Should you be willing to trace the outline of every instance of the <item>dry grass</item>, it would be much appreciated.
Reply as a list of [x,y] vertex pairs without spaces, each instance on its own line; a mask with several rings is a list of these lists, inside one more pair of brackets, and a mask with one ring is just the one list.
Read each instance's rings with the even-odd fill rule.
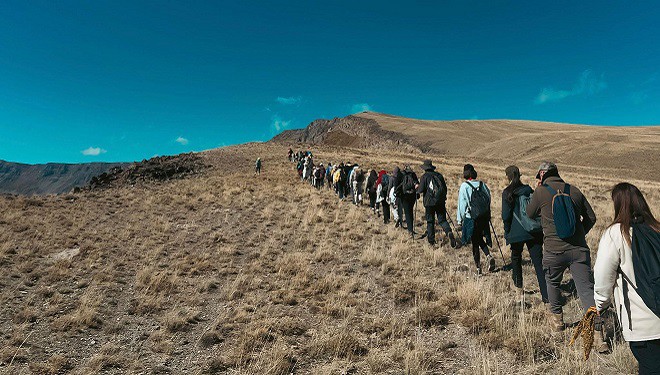
[[[509,273],[498,272],[476,279],[472,273],[469,249],[432,248],[372,216],[368,209],[341,202],[327,190],[318,191],[297,181],[291,164],[284,161],[285,148],[267,143],[219,149],[203,154],[212,167],[206,174],[189,179],[66,196],[34,198],[0,197],[0,321],[0,373],[194,373],[306,374],[427,373],[634,373],[635,362],[626,346],[620,344],[610,356],[595,355],[584,363],[578,348],[566,347],[568,334],[552,335],[547,331],[544,310],[537,293],[528,295],[529,308],[517,306]],[[591,200],[600,219],[588,241],[595,252],[597,240],[612,214],[609,202],[602,198],[616,181],[604,175],[590,179],[568,172],[565,177],[579,185]],[[417,164],[424,157],[321,148],[316,151],[321,161],[358,160],[365,165],[391,167],[406,162]],[[463,160],[436,159],[450,187],[449,211],[453,214]],[[497,195],[505,185],[504,166],[471,160]],[[641,185],[653,208],[660,205],[659,185],[649,182]],[[578,321],[580,304],[568,294],[566,321]],[[526,291],[538,291],[531,265],[524,265]],[[252,162],[259,155],[264,162],[264,173],[257,179],[251,175]],[[70,259],[53,260],[53,255],[75,248],[81,251]],[[418,208],[417,224],[421,233],[422,215]],[[496,231],[502,232],[501,222],[494,220]]]

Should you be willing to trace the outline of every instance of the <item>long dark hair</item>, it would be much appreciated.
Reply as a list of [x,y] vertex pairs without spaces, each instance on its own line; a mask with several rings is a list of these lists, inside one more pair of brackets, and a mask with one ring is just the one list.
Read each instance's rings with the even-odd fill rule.
[[520,172],[518,168],[514,166],[509,166],[505,172],[511,183],[503,190],[503,195],[506,201],[513,204],[514,198],[514,191],[519,187],[523,186],[520,177],[521,177]]
[[627,242],[631,245],[630,229],[632,224],[642,222],[652,228],[657,232],[660,232],[660,223],[656,220],[651,211],[649,206],[641,192],[636,186],[626,182],[623,182],[616,185],[613,189],[611,194],[614,206],[615,213],[615,217],[612,225],[616,224],[620,224],[621,233]]

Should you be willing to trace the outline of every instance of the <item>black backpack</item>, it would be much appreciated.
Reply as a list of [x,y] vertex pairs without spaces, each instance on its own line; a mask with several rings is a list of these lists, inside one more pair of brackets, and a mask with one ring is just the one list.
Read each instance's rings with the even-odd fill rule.
[[624,281],[622,286],[624,297],[624,304],[628,312],[629,322],[630,328],[632,325],[630,318],[630,303],[627,299],[627,284],[630,284],[650,310],[654,312],[656,316],[660,317],[660,234],[649,226],[642,223],[632,223],[632,255],[633,267],[635,275],[635,283],[624,272],[619,270],[623,277]]
[[480,181],[478,187],[476,188],[470,183],[468,181],[468,185],[473,189],[469,204],[469,211],[472,219],[474,220],[481,219],[485,218],[490,219],[491,214],[490,209],[490,203],[491,203],[489,195],[484,191],[484,187],[483,182]]
[[403,176],[401,186],[401,192],[406,195],[415,194],[416,190],[415,187],[416,183],[412,173],[404,173]]
[[430,177],[428,183],[426,187],[426,192],[424,198],[424,206],[429,207],[435,206],[441,202],[446,194],[446,187],[441,178],[439,174],[435,173],[430,173]]

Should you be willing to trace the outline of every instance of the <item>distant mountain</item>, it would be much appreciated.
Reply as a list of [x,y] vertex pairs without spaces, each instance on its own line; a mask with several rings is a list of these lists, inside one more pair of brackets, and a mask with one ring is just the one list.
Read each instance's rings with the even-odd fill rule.
[[0,193],[27,195],[38,195],[66,193],[77,187],[86,185],[92,178],[117,167],[122,168],[130,165],[126,163],[102,163],[68,164],[53,163],[33,165],[9,162],[0,160]]
[[628,127],[581,125],[521,120],[460,120],[444,121],[422,120],[372,112],[363,112],[342,118],[315,120],[304,129],[288,130],[274,137],[272,141],[293,145],[297,143],[355,148],[372,148],[392,151],[417,152],[440,156],[460,156],[468,163],[476,159],[499,164],[518,164],[532,168],[543,160],[552,160],[571,170],[596,177],[602,173],[615,174],[628,179],[648,179],[660,182],[660,175],[651,172],[660,162],[660,126]]

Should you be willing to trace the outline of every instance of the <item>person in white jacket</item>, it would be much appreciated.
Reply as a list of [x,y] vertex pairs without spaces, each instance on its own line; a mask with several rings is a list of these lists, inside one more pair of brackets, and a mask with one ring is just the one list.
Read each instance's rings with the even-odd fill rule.
[[[654,217],[645,199],[637,187],[628,183],[620,183],[613,188],[612,195],[615,212],[614,223],[605,230],[600,241],[594,271],[594,298],[599,314],[610,306],[614,307],[621,325],[624,339],[629,342],[631,350],[639,363],[639,374],[660,374],[660,318],[646,305],[634,286],[636,282],[631,243],[636,234],[631,227],[637,223],[651,227],[651,233],[660,233],[660,223]],[[643,249],[658,252],[660,249]]]

